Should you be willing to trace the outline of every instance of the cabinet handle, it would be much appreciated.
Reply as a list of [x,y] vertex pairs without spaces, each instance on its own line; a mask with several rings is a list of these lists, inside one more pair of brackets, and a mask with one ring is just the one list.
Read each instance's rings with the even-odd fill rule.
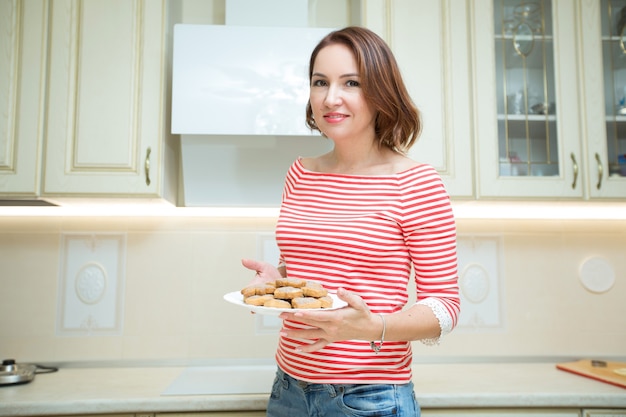
[[150,163],[151,147],[148,147],[147,149],[145,161],[144,165],[145,177],[146,185],[149,186],[151,182],[150,177]]
[[598,177],[598,181],[596,186],[598,190],[600,190],[602,185],[603,173],[603,165],[600,157],[598,153],[595,153],[595,158],[598,164],[597,169]]
[[573,176],[572,189],[575,189],[576,187],[577,179],[579,170],[578,165],[574,154],[572,151],[571,156],[570,154],[573,164]]

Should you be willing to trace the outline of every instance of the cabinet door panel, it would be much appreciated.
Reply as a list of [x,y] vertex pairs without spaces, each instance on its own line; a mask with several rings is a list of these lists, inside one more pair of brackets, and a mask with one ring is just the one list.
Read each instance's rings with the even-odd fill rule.
[[48,104],[44,189],[45,195],[125,195],[132,193],[151,195],[158,191],[159,176],[153,172],[150,185],[146,180],[144,163],[149,147],[151,151],[151,170],[160,166],[159,144],[163,134],[163,90],[165,86],[162,54],[164,53],[164,2],[116,0],[103,2],[80,0],[59,0],[51,3],[51,17]]
[[76,2],[78,15],[72,16],[73,35],[70,53],[75,52],[69,59],[74,61],[72,78],[75,83],[71,88],[75,93],[75,100],[71,104],[75,114],[72,122],[76,129],[72,134],[73,149],[68,149],[68,164],[72,172],[76,172],[104,167],[109,170],[134,171],[137,165],[135,155],[139,142],[138,130],[139,124],[137,84],[139,79],[141,28],[140,11],[134,10],[138,3],[130,1],[116,1],[113,7],[105,2]]
[[397,58],[410,94],[422,113],[424,130],[418,141],[410,151],[410,156],[415,160],[433,165],[441,175],[450,194],[457,197],[468,197],[473,195],[471,120],[469,89],[469,52],[467,34],[467,11],[465,2],[453,2],[449,0],[427,1],[402,0],[394,2],[390,11],[391,33],[389,41]]
[[44,88],[45,52],[44,34],[46,30],[46,8],[43,0],[11,0],[0,2],[0,70],[0,196],[15,197],[36,197],[39,191],[39,167],[41,159],[41,145],[42,101]]
[[581,25],[579,40],[581,47],[581,66],[583,70],[583,99],[580,103],[581,112],[587,119],[583,133],[587,142],[586,165],[588,195],[593,198],[626,198],[626,113],[626,64],[624,60],[626,52],[623,48],[624,39],[617,34],[620,14],[626,6],[626,1],[620,0],[581,0],[579,13]]
[[[520,1],[508,0],[478,0],[473,3],[471,31],[473,54],[475,129],[478,154],[478,197],[583,197],[580,127],[578,115],[578,95],[575,87],[578,83],[575,4],[571,1],[551,0],[552,7],[540,12],[532,11],[533,16],[527,17],[522,9],[527,6]],[[548,102],[547,110],[535,109],[533,103]],[[532,29],[527,25],[532,18]],[[510,22],[512,29],[506,29]],[[543,19],[553,19],[547,23]]]

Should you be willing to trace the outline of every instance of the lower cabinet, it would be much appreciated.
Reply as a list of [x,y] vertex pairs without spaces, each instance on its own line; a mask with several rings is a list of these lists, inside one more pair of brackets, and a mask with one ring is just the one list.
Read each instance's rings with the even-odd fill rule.
[[584,409],[581,417],[626,417],[626,409]]
[[[56,415],[53,417],[152,417],[155,415],[153,414],[132,414],[125,413],[127,414],[91,414],[83,413],[83,414],[61,415]],[[24,416],[27,417],[36,417],[34,416]]]
[[265,411],[218,411],[210,412],[206,412],[192,413],[191,412],[171,413],[154,413],[148,412],[125,414],[75,414],[64,416],[62,415],[54,417],[262,417],[266,416]]
[[519,417],[523,416],[544,417],[626,417],[626,409],[556,409],[512,408],[508,409],[486,408],[481,409],[423,409],[421,415],[423,417],[477,417],[481,416],[496,417]]
[[[484,408],[468,409],[460,408],[458,409],[424,409],[420,412],[422,417],[517,417],[525,416],[542,417],[626,417],[626,409],[567,409],[515,408]],[[263,417],[266,415],[265,411],[210,411],[193,413],[189,412],[173,413],[152,413],[148,412],[131,414],[84,414],[68,416],[56,416],[60,417],[173,417]]]
[[423,409],[421,415],[423,417],[476,417],[480,416],[499,417],[519,417],[523,416],[544,417],[581,417],[580,409],[540,409],[526,408],[504,409],[487,409],[441,409],[433,410]]
[[[484,416],[493,417],[519,417],[523,416],[542,417],[626,417],[626,409],[552,409],[530,408],[508,408],[504,409],[494,408],[479,408],[477,409],[424,409],[420,412],[422,417],[480,417]],[[135,414],[135,417],[261,417],[266,415],[264,411],[225,411],[223,412],[180,413]],[[117,416],[107,416],[110,417],[119,417]]]
[[[494,417],[519,417],[523,416],[542,417],[626,417],[626,409],[556,409],[526,408],[508,408],[504,409],[494,408],[478,408],[476,409],[424,409],[420,412],[422,417],[479,417],[483,416]],[[261,417],[266,415],[264,411],[226,411],[224,412],[182,413],[135,414],[135,417]]]
[[[265,411],[232,411],[228,412],[224,411],[225,412],[216,412],[194,413],[159,413],[154,415],[154,417],[262,417],[266,416]],[[144,417],[137,413],[136,417]]]

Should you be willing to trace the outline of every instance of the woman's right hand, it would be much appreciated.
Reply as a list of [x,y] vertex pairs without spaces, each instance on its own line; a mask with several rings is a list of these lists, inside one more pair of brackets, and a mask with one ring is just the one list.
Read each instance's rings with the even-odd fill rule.
[[251,259],[242,259],[242,265],[248,269],[256,272],[256,273],[250,285],[260,284],[282,278],[282,276],[278,268],[271,264],[263,261],[259,261]]

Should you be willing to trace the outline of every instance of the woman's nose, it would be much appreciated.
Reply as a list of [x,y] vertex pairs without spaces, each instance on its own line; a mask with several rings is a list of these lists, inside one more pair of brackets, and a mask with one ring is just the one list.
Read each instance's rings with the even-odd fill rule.
[[341,95],[339,90],[335,87],[332,86],[327,89],[326,95],[324,100],[324,104],[328,107],[333,107],[339,105],[341,102]]

